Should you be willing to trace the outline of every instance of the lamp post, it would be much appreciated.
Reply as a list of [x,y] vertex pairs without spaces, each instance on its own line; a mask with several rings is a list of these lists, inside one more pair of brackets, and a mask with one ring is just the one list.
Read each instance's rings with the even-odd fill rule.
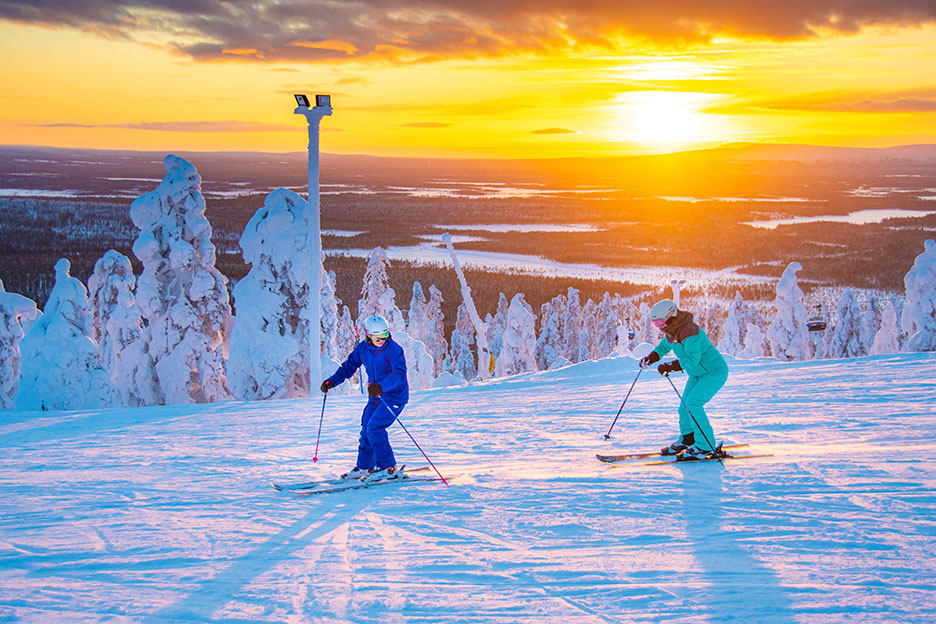
[[315,95],[315,106],[311,107],[308,97],[303,94],[296,94],[295,98],[298,105],[293,113],[304,115],[308,123],[308,220],[307,245],[310,256],[309,294],[308,307],[309,380],[311,397],[321,381],[321,294],[322,254],[320,218],[319,173],[319,126],[323,117],[332,115],[330,95]]

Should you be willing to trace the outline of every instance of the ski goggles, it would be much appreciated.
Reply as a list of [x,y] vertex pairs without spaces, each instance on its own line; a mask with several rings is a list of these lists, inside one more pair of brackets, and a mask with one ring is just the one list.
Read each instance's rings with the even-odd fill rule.
[[652,322],[653,325],[658,328],[662,328],[665,324],[667,320],[666,318],[661,318],[663,319],[653,319]]
[[382,332],[384,333],[368,334],[366,335],[373,340],[384,340],[388,339],[390,335],[389,332]]

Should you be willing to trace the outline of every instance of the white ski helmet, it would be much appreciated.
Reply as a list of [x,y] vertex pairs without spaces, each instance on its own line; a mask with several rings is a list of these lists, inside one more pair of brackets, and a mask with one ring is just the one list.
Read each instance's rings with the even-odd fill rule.
[[386,319],[380,315],[373,315],[365,319],[364,325],[365,333],[369,336],[387,334],[389,333],[389,325]]
[[677,315],[678,311],[678,307],[672,300],[664,299],[653,305],[650,312],[651,320],[655,322],[662,321],[664,322],[668,319]]

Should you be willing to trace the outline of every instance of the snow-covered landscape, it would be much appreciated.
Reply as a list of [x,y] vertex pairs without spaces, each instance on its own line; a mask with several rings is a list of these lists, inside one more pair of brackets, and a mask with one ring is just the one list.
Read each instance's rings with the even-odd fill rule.
[[[595,453],[653,449],[674,439],[677,396],[655,370],[642,373],[608,442],[602,440],[638,371],[634,358],[621,356],[455,388],[433,389],[416,394],[401,420],[450,482],[377,487],[304,499],[273,491],[268,482],[332,476],[354,464],[361,396],[328,397],[317,463],[312,463],[322,398],[69,412],[0,412],[0,549],[0,620],[29,622],[714,622],[929,622],[936,617],[934,533],[936,482],[933,352],[821,361],[729,360],[732,375],[709,409],[719,439],[752,445],[736,452],[773,454],[767,458],[647,467],[618,467],[597,462]],[[398,425],[390,433],[399,459],[412,467],[426,463]]]

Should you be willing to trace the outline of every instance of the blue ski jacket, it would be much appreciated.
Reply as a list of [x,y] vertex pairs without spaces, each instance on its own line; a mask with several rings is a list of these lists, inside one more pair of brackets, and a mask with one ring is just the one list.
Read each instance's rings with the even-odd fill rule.
[[[392,405],[403,405],[408,402],[409,394],[405,356],[402,347],[393,340],[392,336],[379,348],[367,340],[360,342],[332,376],[328,379],[335,387],[349,378],[363,365],[370,383],[379,383],[383,391],[383,398]],[[380,399],[372,397],[368,401],[377,403]]]

